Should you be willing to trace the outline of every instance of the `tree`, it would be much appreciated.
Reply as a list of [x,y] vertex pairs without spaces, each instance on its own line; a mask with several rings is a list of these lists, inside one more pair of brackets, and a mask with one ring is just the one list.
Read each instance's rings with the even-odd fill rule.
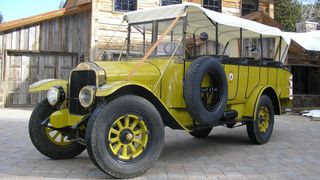
[[316,22],[320,22],[320,0],[316,1],[317,0],[305,0],[302,6],[302,20],[307,21]]
[[283,25],[284,30],[287,31],[294,32],[296,29],[295,24],[300,21],[302,16],[301,13],[301,3],[297,0],[278,0],[276,1],[275,2],[275,20]]

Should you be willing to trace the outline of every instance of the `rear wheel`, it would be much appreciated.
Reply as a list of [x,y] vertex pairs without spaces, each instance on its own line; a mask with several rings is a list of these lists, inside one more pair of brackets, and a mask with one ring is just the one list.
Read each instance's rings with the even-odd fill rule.
[[159,157],[162,150],[164,138],[164,130],[161,116],[154,106],[150,102],[143,98],[131,95],[126,95],[113,100],[98,107],[89,121],[86,134],[86,142],[89,156],[96,166],[104,172],[116,178],[130,178],[138,176],[142,174],[150,168]]
[[85,150],[85,146],[79,144],[75,142],[68,141],[66,136],[61,132],[57,130],[52,129],[40,124],[45,120],[53,113],[56,109],[49,105],[46,99],[40,102],[36,107],[32,113],[29,123],[29,134],[32,142],[38,151],[44,155],[52,159],[69,159],[74,157],[78,155]]
[[268,96],[264,95],[263,94],[260,98],[257,110],[256,118],[253,122],[249,122],[246,124],[247,130],[248,135],[253,144],[263,144],[267,142],[270,138],[272,134],[273,130],[274,122],[274,110],[273,105],[271,100]]
[[196,130],[188,133],[194,137],[199,138],[206,138],[210,133],[212,129],[212,127],[208,128],[207,128]]

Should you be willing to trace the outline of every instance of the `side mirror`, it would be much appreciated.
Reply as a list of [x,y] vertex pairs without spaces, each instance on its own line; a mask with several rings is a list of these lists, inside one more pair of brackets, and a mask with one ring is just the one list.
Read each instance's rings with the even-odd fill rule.
[[208,33],[204,32],[203,31],[200,35],[200,40],[203,41],[207,41],[208,39]]

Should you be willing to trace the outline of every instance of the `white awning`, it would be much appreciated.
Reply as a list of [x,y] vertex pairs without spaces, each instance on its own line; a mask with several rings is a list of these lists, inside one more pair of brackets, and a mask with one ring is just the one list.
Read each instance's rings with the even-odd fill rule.
[[302,33],[298,33],[286,32],[285,35],[286,35],[297,43],[306,50],[309,51],[320,51],[320,31],[314,31],[312,32]]
[[[280,29],[249,20],[229,15],[224,14],[206,9],[197,4],[191,3],[184,3],[181,4],[166,6],[130,12],[125,14],[124,18],[129,24],[136,23],[140,23],[158,20],[168,19],[177,17],[179,14],[184,13],[184,17],[187,16],[188,20],[188,24],[187,31],[197,35],[206,30],[207,32],[209,28],[212,28],[212,23],[219,23],[219,42],[224,43],[239,38],[240,34],[238,29],[243,28],[243,38],[259,38],[261,34],[265,38],[282,37],[286,43],[286,44],[290,44],[290,37],[283,35],[283,33]],[[210,30],[209,39],[215,40],[215,30]]]

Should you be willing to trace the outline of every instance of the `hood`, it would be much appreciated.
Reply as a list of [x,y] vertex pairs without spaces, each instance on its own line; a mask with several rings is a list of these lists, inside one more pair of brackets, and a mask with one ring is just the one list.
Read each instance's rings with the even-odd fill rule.
[[[127,61],[123,62],[109,61],[95,61],[95,65],[96,64],[103,69],[104,69],[107,77],[107,83],[111,83],[111,82],[127,80],[129,74],[136,68],[139,61]],[[131,79],[133,81],[135,81],[154,82],[158,80],[160,76],[160,71],[158,67],[151,63],[147,62],[145,62],[136,70]]]

